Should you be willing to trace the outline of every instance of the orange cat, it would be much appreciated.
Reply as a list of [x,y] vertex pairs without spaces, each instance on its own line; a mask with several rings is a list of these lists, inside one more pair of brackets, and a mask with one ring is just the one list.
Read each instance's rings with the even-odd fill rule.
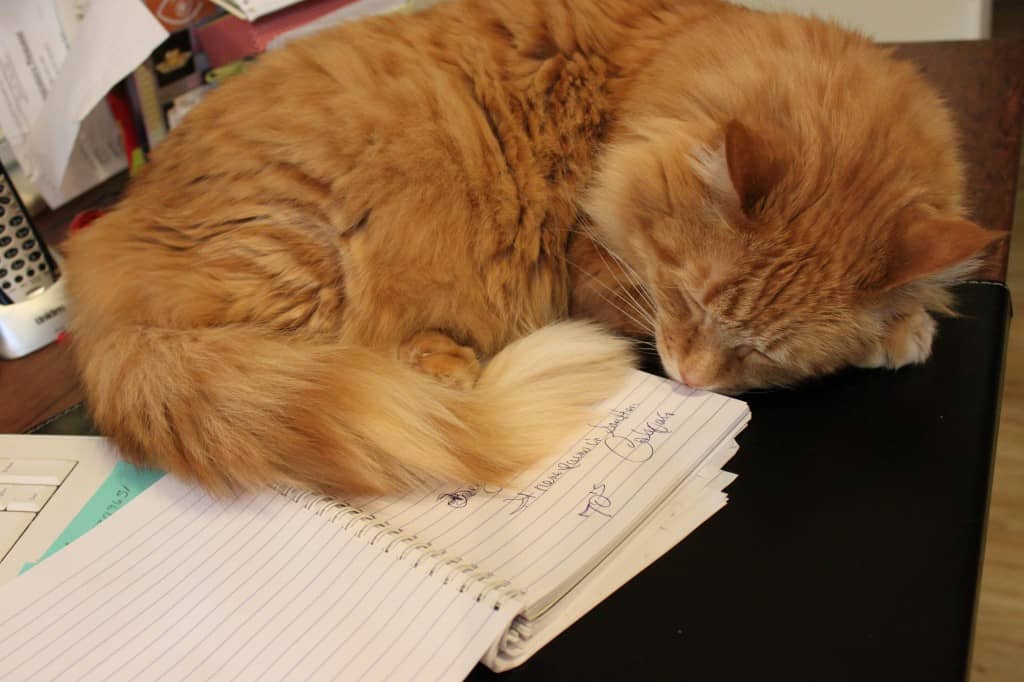
[[935,328],[930,313],[950,309],[946,289],[998,235],[962,220],[962,177],[950,116],[919,75],[864,39],[818,21],[757,13],[712,0],[461,0],[409,17],[377,18],[335,29],[266,56],[258,67],[216,91],[158,148],[115,210],[70,241],[67,275],[74,302],[73,344],[95,421],[131,459],[164,468],[218,491],[281,482],[335,492],[394,490],[429,478],[500,482],[556,446],[568,428],[618,385],[630,364],[628,343],[574,317],[593,318],[626,333],[654,336],[667,373],[690,384],[726,391],[785,384],[852,364],[895,367],[927,358]]

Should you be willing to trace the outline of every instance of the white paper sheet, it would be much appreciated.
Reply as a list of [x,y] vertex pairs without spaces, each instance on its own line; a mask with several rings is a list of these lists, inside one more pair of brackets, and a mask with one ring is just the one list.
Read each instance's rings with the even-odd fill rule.
[[116,124],[103,101],[105,94],[140,63],[168,35],[144,5],[136,0],[91,0],[81,25],[70,23],[65,1],[42,0],[30,2],[0,2],[0,124],[25,172],[50,206],[55,208],[126,167],[127,163]]
[[6,633],[0,652],[0,679],[37,680],[163,679],[274,680],[282,679],[461,680],[510,623],[520,605],[508,601],[498,610],[402,561],[279,494],[270,492],[229,501],[215,500],[167,475],[105,522],[45,562],[0,589],[5,622],[18,624]]

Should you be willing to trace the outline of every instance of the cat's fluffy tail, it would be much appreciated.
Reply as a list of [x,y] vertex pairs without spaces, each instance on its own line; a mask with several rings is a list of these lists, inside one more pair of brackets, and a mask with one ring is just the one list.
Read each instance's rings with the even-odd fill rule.
[[132,327],[113,330],[79,350],[80,365],[93,415],[102,432],[112,438],[131,460],[168,470],[219,492],[283,482],[329,492],[378,492],[406,488],[418,482],[443,479],[471,482],[502,482],[559,446],[600,402],[620,386],[632,362],[628,344],[585,322],[567,322],[546,327],[508,346],[486,366],[475,389],[451,389],[388,356],[363,348],[299,341],[245,327],[178,330]]

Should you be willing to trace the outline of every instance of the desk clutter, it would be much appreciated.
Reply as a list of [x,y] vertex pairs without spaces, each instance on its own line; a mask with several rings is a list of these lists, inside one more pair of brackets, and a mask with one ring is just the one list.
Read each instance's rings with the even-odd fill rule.
[[[727,503],[724,488],[736,478],[721,469],[737,451],[735,438],[750,418],[744,402],[636,372],[621,392],[603,404],[601,414],[568,439],[563,450],[503,488],[474,485],[418,490],[400,497],[356,497],[342,501],[286,488],[219,500],[168,475],[146,481],[138,495],[100,516],[94,503],[88,513],[103,521],[77,539],[65,537],[60,548],[0,588],[6,616],[19,622],[0,652],[0,678],[15,679],[193,678],[292,679],[463,679],[479,660],[496,672],[517,666],[680,541]],[[0,458],[8,455],[26,435],[0,439]],[[108,481],[97,494],[101,507],[118,483]]]
[[245,70],[259,56],[299,37],[340,23],[374,15],[415,11],[438,0],[144,0],[96,0],[90,3],[6,3],[0,24],[0,61],[8,67],[0,84],[0,161],[12,170],[24,196],[39,196],[53,210],[128,168],[133,172],[145,164],[148,154],[210,90]]
[[171,32],[165,41],[111,93],[114,109],[130,114],[119,122],[132,131],[126,152],[136,167],[145,162],[145,155],[182,121],[185,115],[213,89],[232,77],[244,72],[263,53],[278,48],[299,37],[345,22],[369,16],[416,9],[427,3],[408,0],[219,0],[214,4],[192,0],[196,11],[168,27]]

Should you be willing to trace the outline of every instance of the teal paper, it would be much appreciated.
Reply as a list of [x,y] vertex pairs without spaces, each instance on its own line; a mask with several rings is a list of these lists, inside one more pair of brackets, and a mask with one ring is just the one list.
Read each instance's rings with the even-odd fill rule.
[[115,512],[122,506],[165,475],[163,471],[140,468],[119,460],[109,476],[37,562],[24,564],[22,573],[64,547],[96,526]]

